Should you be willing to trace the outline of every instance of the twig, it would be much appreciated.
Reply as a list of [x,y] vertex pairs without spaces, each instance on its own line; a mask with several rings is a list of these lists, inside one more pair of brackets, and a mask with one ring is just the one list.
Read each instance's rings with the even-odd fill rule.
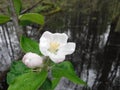
[[18,21],[18,17],[15,10],[13,0],[7,0],[9,1],[9,5],[11,17],[15,28],[18,39],[19,41],[20,39],[20,37],[22,34],[23,33],[22,30],[21,31],[19,25]]
[[25,13],[28,12],[34,8],[40,3],[44,0],[41,0],[39,1],[32,6],[27,9],[24,10],[20,13],[23,14]]

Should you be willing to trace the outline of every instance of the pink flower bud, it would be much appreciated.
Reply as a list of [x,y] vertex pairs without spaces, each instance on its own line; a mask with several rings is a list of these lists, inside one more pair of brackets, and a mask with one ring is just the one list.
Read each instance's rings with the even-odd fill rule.
[[30,68],[32,68],[41,67],[43,64],[43,57],[41,57],[38,55],[34,53],[30,52],[28,53],[26,53],[23,57],[22,62],[27,66]]

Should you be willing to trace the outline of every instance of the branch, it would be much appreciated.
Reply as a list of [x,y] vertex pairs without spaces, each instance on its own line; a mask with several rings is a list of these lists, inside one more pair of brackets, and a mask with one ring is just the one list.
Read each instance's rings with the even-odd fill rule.
[[22,36],[22,31],[19,26],[18,19],[18,17],[15,10],[13,0],[7,0],[9,1],[9,5],[11,17],[13,22],[13,24],[15,28],[18,39],[19,41],[20,39],[21,34]]
[[23,14],[25,13],[28,12],[34,8],[40,3],[44,0],[41,0],[39,1],[32,6],[27,9],[24,10],[20,13]]
[[46,16],[54,15],[55,14],[63,10],[60,9],[62,8],[57,7],[56,9],[44,14]]

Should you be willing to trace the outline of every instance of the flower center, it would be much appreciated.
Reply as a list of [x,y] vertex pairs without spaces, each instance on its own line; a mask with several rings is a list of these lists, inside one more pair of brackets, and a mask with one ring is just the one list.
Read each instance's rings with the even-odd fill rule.
[[50,42],[50,46],[48,50],[53,53],[56,53],[57,52],[60,45],[58,42]]

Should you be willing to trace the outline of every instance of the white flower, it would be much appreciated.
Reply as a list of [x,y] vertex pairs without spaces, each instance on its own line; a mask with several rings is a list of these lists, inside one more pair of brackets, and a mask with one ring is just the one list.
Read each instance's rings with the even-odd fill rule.
[[30,52],[26,54],[23,56],[22,62],[27,66],[30,68],[32,68],[41,67],[43,64],[43,57],[41,57],[38,55],[34,53]]
[[40,39],[39,47],[42,54],[46,56],[49,56],[52,61],[56,63],[57,63],[61,62],[65,60],[65,55],[72,54],[75,50],[76,44],[72,42],[67,43],[68,37],[65,33],[52,33],[47,31],[45,32],[44,32]]

